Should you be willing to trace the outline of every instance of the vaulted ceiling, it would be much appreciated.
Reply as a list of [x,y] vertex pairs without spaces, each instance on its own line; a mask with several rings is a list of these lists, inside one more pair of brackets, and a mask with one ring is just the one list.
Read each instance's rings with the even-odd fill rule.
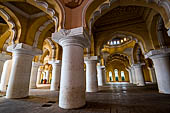
[[126,26],[132,24],[142,23],[146,21],[147,17],[148,17],[151,10],[151,9],[143,7],[135,6],[120,6],[118,7],[117,7],[107,13],[97,20],[94,25],[93,30],[95,32],[101,32],[103,31],[112,29],[121,27]]

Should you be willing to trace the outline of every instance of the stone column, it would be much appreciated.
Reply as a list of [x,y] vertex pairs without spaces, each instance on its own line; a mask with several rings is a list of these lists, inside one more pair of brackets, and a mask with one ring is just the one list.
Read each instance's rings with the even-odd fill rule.
[[93,56],[89,57],[86,57],[84,58],[86,66],[86,92],[97,92],[98,91],[98,87],[97,72],[97,56]]
[[32,62],[31,76],[30,81],[30,86],[28,86],[32,89],[38,88],[37,87],[36,85],[38,72],[39,66],[42,65],[38,62]]
[[70,109],[77,108],[84,106],[86,102],[85,101],[85,85],[84,66],[84,48],[88,47],[90,44],[90,40],[83,27],[78,27],[80,28],[75,28],[70,30],[66,30],[62,29],[58,32],[54,33],[53,34],[52,38],[53,40],[61,45],[63,49],[62,62],[60,88],[59,103],[59,107],[66,109]]
[[12,58],[12,65],[11,72],[8,85],[6,96],[6,98],[20,98],[27,97],[29,93],[29,86],[31,71],[32,64],[32,60],[35,54],[36,55],[41,54],[41,50],[33,48],[34,47],[21,43],[17,44],[14,44],[10,46],[8,46],[7,51],[11,52],[13,53]]
[[55,61],[51,61],[48,63],[52,64],[52,78],[50,90],[53,91],[59,91],[60,83],[61,69],[61,60],[57,60]]
[[135,71],[133,66],[132,65],[131,70],[133,82],[133,84],[137,84],[136,79]]
[[167,32],[167,33],[170,38],[170,27]]
[[136,79],[137,85],[138,86],[145,86],[144,75],[143,74],[142,65],[145,65],[142,63],[137,63],[139,64],[134,64],[134,66],[133,66],[135,70]]
[[12,61],[13,60],[7,60],[4,64],[4,65],[1,78],[0,91],[2,92],[6,92],[7,86],[8,88],[8,83],[11,71]]
[[133,83],[133,81],[131,69],[127,68],[125,69],[128,71],[129,75],[129,82],[132,83]]
[[164,49],[156,50],[153,50],[149,52],[145,55],[145,58],[149,58],[148,57],[152,59],[153,61],[154,66],[156,74],[157,81],[158,87],[160,93],[169,94],[170,94],[170,49],[168,48]]
[[107,68],[102,68],[103,76],[103,81],[105,86],[107,81],[106,74],[106,70],[105,69]]
[[[11,59],[11,56],[6,54],[7,53],[0,53],[0,80],[1,80],[1,76],[2,74],[3,68],[5,61]],[[0,82],[1,84],[1,81]]]
[[41,77],[41,76],[43,69],[42,70],[40,66],[38,69],[37,78],[37,83],[35,84],[40,84],[41,83],[41,79],[40,81]]
[[157,83],[155,70],[153,67],[148,67],[151,79],[152,84],[153,83]]
[[47,80],[46,84],[49,84],[49,77],[50,71],[49,70],[45,70],[46,76],[46,80]]
[[103,73],[105,66],[102,66],[98,65],[97,68],[97,74],[98,82],[98,86],[103,86],[104,84],[104,79],[105,81],[104,76],[104,74],[103,76],[104,72]]

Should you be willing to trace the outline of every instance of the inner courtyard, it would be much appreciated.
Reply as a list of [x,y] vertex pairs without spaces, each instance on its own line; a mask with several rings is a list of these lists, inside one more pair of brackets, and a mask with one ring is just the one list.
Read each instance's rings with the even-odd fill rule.
[[0,0],[0,113],[91,113],[170,113],[170,0]]

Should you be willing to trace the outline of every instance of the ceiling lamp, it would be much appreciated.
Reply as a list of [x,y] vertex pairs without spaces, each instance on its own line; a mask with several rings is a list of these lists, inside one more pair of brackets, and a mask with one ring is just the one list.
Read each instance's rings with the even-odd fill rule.
[[84,0],[64,0],[64,2],[65,6],[71,8],[72,9],[77,7],[81,5]]
[[125,41],[128,39],[124,38],[124,42]]

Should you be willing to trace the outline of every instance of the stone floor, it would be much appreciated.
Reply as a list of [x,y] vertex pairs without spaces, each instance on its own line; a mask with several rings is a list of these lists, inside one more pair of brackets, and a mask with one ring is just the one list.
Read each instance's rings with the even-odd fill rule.
[[50,89],[32,89],[30,92],[30,96],[29,98],[19,99],[5,99],[4,97],[0,97],[0,113],[170,113],[170,95],[159,94],[157,91],[157,87],[153,85],[149,85],[145,87],[137,87],[130,85],[112,85],[110,86],[100,87],[98,93],[88,93],[86,94],[87,98],[87,104],[83,108],[71,110],[64,110],[59,108],[58,105],[58,92],[52,92],[48,90]]

